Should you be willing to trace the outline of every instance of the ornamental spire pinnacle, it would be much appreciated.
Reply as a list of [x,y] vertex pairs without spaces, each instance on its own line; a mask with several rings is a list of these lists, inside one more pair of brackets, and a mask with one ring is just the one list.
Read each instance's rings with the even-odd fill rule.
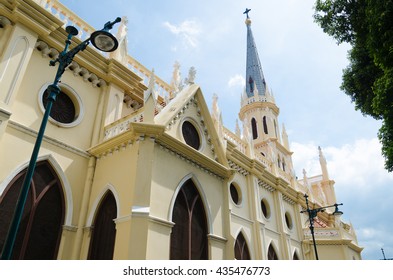
[[249,17],[249,13],[252,9],[246,9],[244,13],[247,17],[245,22],[247,27],[247,46],[246,69],[246,92],[248,97],[251,97],[255,95],[255,90],[257,90],[259,95],[265,95],[266,89],[266,84],[262,69],[254,39],[251,28],[251,20]]

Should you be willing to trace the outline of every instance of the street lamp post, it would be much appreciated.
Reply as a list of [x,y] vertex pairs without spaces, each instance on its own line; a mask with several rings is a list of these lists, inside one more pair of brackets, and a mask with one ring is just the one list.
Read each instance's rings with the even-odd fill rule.
[[382,247],[381,249],[383,257],[382,261],[383,260],[393,260],[393,258],[386,258],[384,251],[384,250]]
[[313,209],[310,209],[309,206],[308,196],[306,193],[304,196],[306,201],[306,205],[307,209],[303,210],[299,213],[308,213],[310,225],[309,227],[311,232],[313,243],[316,260],[319,260],[316,244],[314,232],[314,218],[317,217],[317,213],[320,212],[324,212],[324,210],[328,208],[335,207],[335,210],[332,215],[341,215],[344,213],[343,212],[338,210],[338,206],[343,205],[342,203],[338,204],[336,203],[332,205]]
[[64,50],[59,55],[57,59],[50,61],[50,66],[55,66],[58,61],[59,64],[53,84],[49,85],[47,89],[49,96],[48,96],[44,114],[31,157],[27,171],[22,186],[16,206],[14,214],[4,245],[1,259],[11,259],[14,245],[18,231],[22,216],[36,164],[38,155],[43,138],[47,122],[51,112],[52,106],[61,90],[58,85],[60,81],[61,77],[65,70],[70,64],[77,53],[84,50],[88,46],[90,42],[98,49],[105,52],[111,52],[117,49],[118,45],[118,41],[109,31],[113,26],[115,24],[121,21],[120,16],[112,22],[108,22],[105,24],[103,29],[93,32],[90,37],[68,52],[68,47],[70,46],[72,37],[77,35],[78,31],[75,27],[69,26],[65,27],[68,34]]

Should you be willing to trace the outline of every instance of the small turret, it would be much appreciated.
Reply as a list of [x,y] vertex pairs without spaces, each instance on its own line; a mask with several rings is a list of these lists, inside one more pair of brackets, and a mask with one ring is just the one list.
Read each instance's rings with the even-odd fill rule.
[[286,125],[282,124],[282,143],[285,148],[289,151],[290,150],[289,147],[289,143],[288,136],[286,131],[285,126]]
[[154,123],[155,110],[156,106],[155,86],[155,77],[154,70],[153,68],[150,78],[148,86],[148,88],[144,93],[144,122]]
[[323,181],[327,181],[329,180],[329,176],[327,167],[327,163],[326,159],[323,154],[321,147],[320,146],[318,147],[319,153],[319,160],[322,172]]

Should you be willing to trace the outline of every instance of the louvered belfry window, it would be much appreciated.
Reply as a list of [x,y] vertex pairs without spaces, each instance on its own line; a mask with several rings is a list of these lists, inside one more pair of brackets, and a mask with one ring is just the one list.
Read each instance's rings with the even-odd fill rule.
[[174,206],[172,220],[175,224],[172,230],[171,236],[170,255],[170,259],[177,260],[204,260],[208,259],[208,255],[207,236],[208,232],[207,227],[206,215],[201,197],[192,180],[188,180],[181,188],[177,196]]
[[250,255],[246,241],[242,233],[239,233],[239,234],[235,242],[235,249],[234,247],[235,255],[235,259],[240,260],[251,260]]
[[117,216],[117,212],[116,201],[112,193],[113,192],[108,191],[103,198],[97,211],[92,228],[92,234],[89,251],[88,259],[95,260],[109,260],[113,259],[114,248],[115,244],[116,233],[116,229],[114,220]]
[[[61,236],[61,231],[64,220],[64,200],[63,193],[60,181],[53,169],[47,161],[43,161],[37,163],[30,187],[23,214],[21,222],[17,235],[12,256],[13,259],[48,260],[57,258],[58,248]],[[0,251],[2,250],[7,234],[23,182],[27,170],[26,169],[17,174],[9,184],[0,198]]]

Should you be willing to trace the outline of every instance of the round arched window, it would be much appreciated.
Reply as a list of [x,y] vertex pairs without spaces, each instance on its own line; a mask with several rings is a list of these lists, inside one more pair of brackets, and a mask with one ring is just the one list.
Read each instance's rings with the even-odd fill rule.
[[199,150],[201,145],[200,137],[198,131],[194,125],[189,121],[184,121],[182,125],[182,134],[184,139],[187,144],[197,150]]
[[237,205],[240,205],[241,203],[241,193],[239,188],[233,184],[230,184],[230,193],[232,201]]
[[[64,127],[71,127],[75,126],[81,122],[83,116],[82,103],[80,98],[76,92],[72,88],[65,84],[62,84],[59,86],[61,91],[56,97],[56,99],[52,106],[49,120],[53,123],[59,126]],[[47,89],[49,84],[45,84],[41,89],[39,96],[39,104],[43,113],[45,111],[47,106],[48,102],[49,91]]]
[[266,219],[269,219],[271,215],[270,208],[269,204],[265,198],[264,197],[261,201],[261,208],[263,215]]

